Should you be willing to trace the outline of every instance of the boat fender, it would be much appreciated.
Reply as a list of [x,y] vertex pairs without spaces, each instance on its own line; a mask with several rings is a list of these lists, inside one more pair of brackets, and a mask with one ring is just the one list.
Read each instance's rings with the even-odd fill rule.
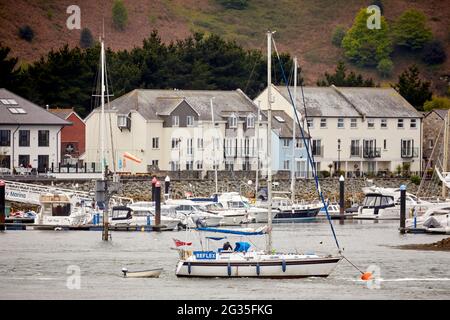
[[191,262],[188,262],[188,274],[191,274]]
[[229,261],[227,267],[228,276],[231,276],[231,265]]
[[285,272],[286,270],[286,262],[283,258],[282,263],[282,271]]
[[256,265],[256,272],[259,277],[260,274],[260,266],[259,261]]

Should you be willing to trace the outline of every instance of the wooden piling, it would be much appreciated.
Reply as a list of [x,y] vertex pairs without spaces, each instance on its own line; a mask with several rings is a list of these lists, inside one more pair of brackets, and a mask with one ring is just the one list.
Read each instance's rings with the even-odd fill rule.
[[161,223],[161,183],[158,181],[156,181],[155,186],[155,194],[154,192],[155,198],[154,197],[155,202],[155,223],[156,225],[160,225]]
[[405,185],[401,185],[400,188],[400,232],[401,234],[405,234],[406,228],[405,229],[406,221],[406,187]]
[[6,185],[4,181],[2,180],[0,180],[0,231],[4,231],[5,229],[5,201],[6,203],[5,196],[5,191]]

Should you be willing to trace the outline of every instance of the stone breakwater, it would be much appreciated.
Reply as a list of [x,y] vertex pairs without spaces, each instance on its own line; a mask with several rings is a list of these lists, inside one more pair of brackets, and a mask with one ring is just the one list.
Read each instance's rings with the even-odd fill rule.
[[[171,194],[172,198],[184,198],[188,192],[197,197],[207,197],[215,192],[215,184],[214,180],[209,180],[187,179],[185,180],[172,180],[170,186]],[[130,197],[137,201],[148,201],[151,197],[151,178],[128,178],[122,180],[121,186],[117,194],[121,196]],[[240,192],[245,196],[250,197],[255,197],[255,184],[249,185],[245,182],[250,179],[242,179],[238,180],[225,178],[219,181],[218,186],[219,192],[231,191]],[[52,184],[56,187],[86,191],[90,191],[94,190],[95,184],[94,180],[77,181],[59,180],[54,180],[50,181],[25,181],[28,183],[32,183],[49,185]],[[369,185],[364,179],[347,179],[345,183],[346,202],[361,202],[364,196],[361,189]],[[296,199],[308,201],[318,199],[317,191],[314,180],[308,179],[298,179],[296,182]],[[398,187],[404,183],[407,187],[407,191],[413,193],[417,191],[418,186],[412,183],[406,178],[381,178],[372,180],[375,185],[382,187]],[[327,178],[320,181],[323,192],[325,197],[333,201],[338,201],[339,197],[339,183],[338,178]],[[290,191],[290,179],[279,179],[274,181],[279,184],[273,187],[274,191]],[[261,180],[259,184],[260,188],[266,186],[266,180]],[[164,191],[164,177],[159,177],[162,185],[162,194]]]

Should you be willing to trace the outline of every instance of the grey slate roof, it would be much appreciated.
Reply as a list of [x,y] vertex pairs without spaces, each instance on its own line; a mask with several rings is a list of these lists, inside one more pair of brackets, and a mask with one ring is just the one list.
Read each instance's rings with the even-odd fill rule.
[[257,113],[257,108],[253,103],[241,90],[227,91],[205,90],[171,90],[149,89],[136,89],[116,99],[111,102],[111,109],[120,114],[127,114],[133,110],[137,111],[147,120],[163,120],[158,116],[167,115],[184,100],[199,114],[199,120],[211,121],[211,114],[210,99],[213,98],[213,107],[215,120],[221,119],[224,113],[228,113],[237,112],[235,113],[248,112]]
[[[0,124],[6,124],[23,125],[27,124],[36,125],[71,125],[71,123],[63,119],[41,107],[9,91],[3,88],[0,88],[0,99],[13,99],[19,104],[15,106],[11,106],[5,105],[0,102]],[[7,107],[19,107],[25,110],[27,114],[14,114],[9,111]]]
[[70,116],[69,115],[73,112],[73,109],[71,108],[58,108],[54,109],[49,109],[48,111],[56,115],[62,119],[68,119],[66,118]]
[[[283,138],[292,139],[293,131],[293,119],[283,111],[279,110],[273,110],[272,113],[272,127],[278,134],[279,138]],[[296,128],[296,136],[297,138],[301,138],[301,134],[299,125],[297,123]],[[284,122],[280,122],[277,118],[278,117],[282,117],[280,118],[284,120]],[[305,138],[309,137],[306,131],[304,131]]]
[[446,109],[433,109],[433,110],[427,113],[426,116],[432,112],[434,112],[440,116],[443,120],[447,117],[448,114],[448,110]]
[[[341,87],[304,87],[304,92],[308,117],[362,117],[363,115],[367,117],[388,118],[420,118],[423,116],[396,91],[392,88]],[[303,114],[303,100],[301,90],[298,86],[297,91],[297,106]],[[290,100],[287,87],[275,87],[289,102]],[[294,88],[290,87],[291,94],[293,94]]]

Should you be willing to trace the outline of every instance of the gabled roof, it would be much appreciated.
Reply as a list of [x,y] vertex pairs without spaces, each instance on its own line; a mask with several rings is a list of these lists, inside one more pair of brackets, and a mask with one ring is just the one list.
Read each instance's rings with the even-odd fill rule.
[[425,114],[425,118],[426,117],[430,114],[434,112],[435,113],[443,120],[447,117],[448,113],[449,110],[445,109],[433,109]]
[[[288,114],[283,111],[277,110],[272,110],[272,127],[274,131],[278,134],[279,138],[283,138],[292,139],[293,133],[293,120]],[[296,136],[298,139],[302,137],[299,125],[297,123],[296,128]],[[308,138],[309,136],[305,130],[304,132],[305,138]]]
[[[71,125],[71,123],[63,119],[41,107],[3,88],[0,88],[0,99],[11,99],[16,101],[17,105],[6,105],[0,102],[0,124],[6,124],[23,125],[27,124],[36,125]],[[12,107],[22,108],[26,113],[13,113],[8,109]]]
[[211,121],[211,98],[213,103],[214,117],[216,121],[223,118],[223,112],[230,113],[234,112],[237,114],[248,112],[257,113],[257,108],[253,102],[240,90],[221,91],[217,90],[172,90],[150,89],[136,89],[114,100],[110,103],[112,110],[121,114],[127,114],[132,111],[136,111],[142,115],[146,120],[162,120],[161,115],[167,115],[177,107],[182,101],[186,101],[199,116],[199,120]]
[[48,109],[48,111],[56,115],[62,119],[67,119],[73,111],[73,109],[71,108],[57,108],[55,109]]
[[[361,117],[394,118],[420,118],[423,116],[397,92],[392,88],[352,87],[336,87],[304,87],[303,90],[305,97],[307,113],[308,117]],[[301,90],[298,86],[297,91],[297,105],[300,112],[304,113],[303,99]],[[291,101],[286,86],[275,87],[289,103]],[[293,94],[294,88],[290,87],[291,94]]]

